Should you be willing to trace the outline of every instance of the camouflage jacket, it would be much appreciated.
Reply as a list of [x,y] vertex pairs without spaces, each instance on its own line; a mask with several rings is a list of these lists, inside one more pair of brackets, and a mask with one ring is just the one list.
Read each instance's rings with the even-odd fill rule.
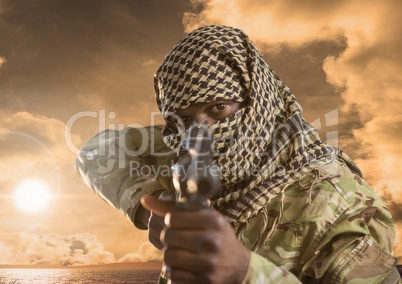
[[[392,218],[384,203],[373,191],[362,178],[354,174],[342,162],[333,162],[314,171],[286,189],[283,195],[273,199],[259,215],[251,219],[239,236],[245,246],[254,252],[251,256],[251,262],[244,283],[296,283],[300,281],[304,283],[381,283],[394,269],[397,260],[392,256],[393,244],[395,235]],[[273,226],[276,219],[277,225]]]
[[[254,217],[242,228],[236,228],[240,240],[251,252],[250,265],[242,283],[381,283],[394,269],[397,260],[392,256],[393,245],[395,234],[392,218],[384,203],[367,184],[363,179],[351,172],[347,166],[340,162],[334,162],[317,169],[286,189],[283,194],[271,200],[260,214]],[[170,168],[177,156],[162,143],[160,134],[161,126],[139,129],[128,129],[121,131],[105,131],[91,139],[82,149],[76,161],[77,170],[90,187],[102,198],[124,214],[140,229],[147,229],[136,223],[135,214],[142,196],[164,188],[173,190],[170,177]]]

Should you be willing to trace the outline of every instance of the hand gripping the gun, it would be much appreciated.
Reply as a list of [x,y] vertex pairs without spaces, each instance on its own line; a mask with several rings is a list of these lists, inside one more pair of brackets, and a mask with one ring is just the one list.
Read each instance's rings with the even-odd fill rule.
[[[207,127],[202,124],[191,127],[183,144],[184,154],[180,156],[177,162],[173,167],[173,181],[178,195],[177,202],[166,214],[164,222],[166,227],[160,235],[160,239],[164,245],[164,265],[165,275],[174,283],[239,283],[243,277],[247,268],[249,260],[249,253],[246,248],[239,243],[235,234],[223,215],[209,207],[209,199],[215,195],[218,189],[219,174],[217,165],[212,161],[211,144],[212,139]],[[158,207],[155,202],[154,208]]]

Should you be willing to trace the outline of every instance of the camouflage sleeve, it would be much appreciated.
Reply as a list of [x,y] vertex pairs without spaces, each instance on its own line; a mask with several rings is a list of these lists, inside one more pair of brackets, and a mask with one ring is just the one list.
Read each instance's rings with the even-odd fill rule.
[[81,177],[86,183],[95,193],[112,206],[120,211],[139,229],[147,229],[136,223],[135,215],[139,205],[140,198],[146,194],[150,194],[161,189],[171,189],[170,166],[176,155],[171,150],[166,147],[161,138],[161,126],[153,126],[155,127],[133,128],[128,128],[121,131],[111,130],[106,130],[100,133],[88,141],[81,150],[76,160],[76,168]]
[[324,283],[382,283],[393,272],[396,265],[396,259],[393,255],[393,245],[395,238],[395,230],[391,214],[384,203],[361,177],[352,173],[345,167],[339,167],[338,172],[341,176],[326,180],[316,188],[322,192],[332,192],[326,206],[334,212],[340,212],[339,217],[323,226],[325,233],[319,241],[313,252],[308,253],[312,258],[305,263],[302,273],[305,277],[312,279],[319,279]]
[[[397,282],[386,282],[395,271],[396,259],[392,254],[395,232],[391,214],[387,209],[384,203],[367,184],[363,179],[351,173],[346,167],[328,165],[337,169],[322,170],[319,175],[311,174],[285,191],[283,197],[272,200],[266,210],[266,215],[262,214],[249,221],[248,227],[243,236],[243,242],[247,247],[256,251],[251,254],[250,265],[243,283],[399,283]],[[265,238],[267,229],[275,222],[277,216],[281,216],[278,225],[269,238]],[[261,242],[259,246],[254,246],[260,239],[265,241]],[[280,209],[283,205],[283,212],[279,214]]]
[[[390,254],[384,250],[376,243],[374,238],[369,235],[360,236],[358,235],[345,233],[343,235],[335,237],[333,241],[329,243],[317,253],[316,257],[312,259],[308,265],[304,275],[307,283],[315,283],[314,278],[320,279],[320,283],[384,283],[384,280],[394,271],[396,264],[396,259]],[[319,272],[323,272],[320,276]]]
[[272,284],[287,283],[301,283],[296,276],[288,271],[281,268],[277,266],[265,258],[251,251],[251,254],[249,266],[245,276],[241,284],[263,284],[268,283]]

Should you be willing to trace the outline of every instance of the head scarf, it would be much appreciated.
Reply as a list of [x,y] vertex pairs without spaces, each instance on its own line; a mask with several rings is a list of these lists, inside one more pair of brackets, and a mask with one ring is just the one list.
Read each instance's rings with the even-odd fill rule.
[[244,32],[236,28],[212,25],[199,28],[188,34],[173,47],[172,51],[168,53],[155,75],[155,85],[157,105],[167,123],[162,132],[163,139],[168,146],[178,151],[186,132],[177,128],[172,119],[177,111],[196,103],[208,103],[219,99],[240,102],[246,102],[246,106],[222,120],[209,126],[213,135],[214,147],[214,157],[221,170],[220,182],[221,188],[219,193],[213,201],[214,208],[223,213],[232,224],[245,222],[260,211],[272,197],[276,196],[285,190],[287,186],[299,180],[314,169],[337,158],[339,151],[321,141],[316,130],[302,117],[302,109],[295,97],[263,59],[255,46]]

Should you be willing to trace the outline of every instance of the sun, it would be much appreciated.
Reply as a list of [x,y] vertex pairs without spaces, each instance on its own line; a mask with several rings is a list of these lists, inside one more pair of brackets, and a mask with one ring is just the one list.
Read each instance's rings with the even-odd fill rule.
[[43,182],[39,180],[25,180],[18,185],[15,192],[14,196],[14,200],[17,206],[22,212],[31,213],[38,213],[44,211],[47,207],[49,203],[51,196],[47,185]]

